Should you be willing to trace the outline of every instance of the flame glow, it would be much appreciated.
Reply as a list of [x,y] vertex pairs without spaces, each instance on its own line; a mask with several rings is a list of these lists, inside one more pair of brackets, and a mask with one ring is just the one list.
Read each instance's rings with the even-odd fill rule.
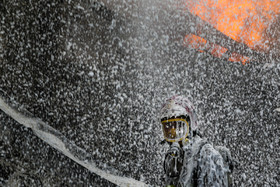
[[[229,50],[219,45],[211,43],[204,39],[198,36],[191,34],[186,36],[184,40],[184,45],[195,49],[199,51],[200,52],[207,52],[211,53],[214,57],[221,58],[223,57],[224,53],[225,53]],[[245,64],[249,59],[248,57],[241,55],[237,53],[232,53],[228,60],[232,62],[242,62],[243,65],[246,65]]]
[[220,46],[216,44],[211,43],[204,39],[198,36],[191,34],[186,36],[184,40],[184,44],[190,47],[198,50],[198,51],[202,52],[206,51],[210,53],[214,56],[220,58],[221,58],[223,54],[227,51],[227,49]]
[[242,62],[243,65],[245,65],[245,64],[249,59],[249,57],[244,56],[237,53],[232,53],[230,58],[227,60],[234,62]]
[[269,49],[267,44],[269,39],[265,37],[265,31],[274,20],[280,12],[280,1],[274,0],[222,0],[197,0],[195,1],[186,1],[186,5],[189,11],[195,15],[208,22],[218,30],[230,37],[238,42],[244,43],[253,49],[260,49],[267,50]]
[[[210,24],[218,30],[229,37],[238,42],[246,44],[249,47],[255,50],[267,52],[269,49],[270,51],[269,44],[271,39],[266,35],[266,31],[269,27],[275,20],[277,16],[280,12],[280,0],[211,0],[186,0],[185,3],[186,8],[193,14],[199,17]],[[237,54],[232,54],[232,58],[228,59],[231,61],[241,60],[244,64],[248,58]],[[208,42],[201,40],[197,40],[197,38],[193,38],[192,44],[193,46],[196,40],[201,46],[201,44],[205,45]],[[190,36],[187,35],[185,40],[190,41]],[[193,48],[197,48],[197,46]]]

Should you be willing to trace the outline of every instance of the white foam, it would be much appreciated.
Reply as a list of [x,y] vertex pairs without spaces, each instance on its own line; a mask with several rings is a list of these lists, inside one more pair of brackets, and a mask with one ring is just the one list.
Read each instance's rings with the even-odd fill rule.
[[280,112],[280,108],[276,108],[275,111]]
[[79,157],[74,153],[77,153],[83,155],[87,155],[86,151],[79,147],[69,140],[58,131],[53,128],[39,119],[25,116],[21,113],[15,109],[14,109],[4,102],[4,101],[0,96],[0,109],[19,123],[27,127],[32,129],[35,134],[50,145],[61,152],[68,157],[84,167],[105,179],[119,186],[130,187],[136,186],[139,187],[149,186],[143,182],[130,178],[118,176],[112,174],[108,171],[100,170],[102,169],[97,168],[95,163],[86,159],[77,158]]

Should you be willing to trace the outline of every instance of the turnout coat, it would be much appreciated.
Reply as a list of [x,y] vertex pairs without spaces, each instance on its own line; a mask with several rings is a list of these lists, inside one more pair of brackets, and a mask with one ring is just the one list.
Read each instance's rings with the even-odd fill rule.
[[[180,170],[179,175],[175,176],[166,175],[166,186],[196,187],[225,187],[232,186],[231,181],[231,172],[233,168],[232,163],[232,159],[229,150],[222,146],[213,147],[206,139],[203,139],[197,135],[190,140],[182,147],[183,153],[182,167],[175,169]],[[181,161],[177,160],[176,163]]]

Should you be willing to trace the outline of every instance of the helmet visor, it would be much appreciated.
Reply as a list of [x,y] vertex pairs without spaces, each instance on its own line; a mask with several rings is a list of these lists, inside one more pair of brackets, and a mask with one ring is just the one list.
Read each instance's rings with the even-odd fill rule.
[[182,141],[188,134],[189,130],[189,126],[188,122],[184,119],[180,119],[176,118],[177,119],[170,119],[162,121],[161,120],[162,126],[164,137],[167,141],[171,142],[175,142]]

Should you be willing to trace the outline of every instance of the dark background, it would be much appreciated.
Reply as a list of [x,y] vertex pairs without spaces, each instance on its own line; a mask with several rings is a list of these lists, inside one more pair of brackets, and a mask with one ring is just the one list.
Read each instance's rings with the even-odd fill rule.
[[[135,17],[125,17],[93,1],[78,2],[66,1],[32,1],[28,2],[8,1],[0,1],[0,86],[1,95],[11,103],[31,113],[59,131],[74,143],[93,155],[99,168],[105,168],[104,163],[120,171],[121,175],[143,181],[153,186],[163,184],[162,160],[166,147],[159,144],[162,139],[160,125],[157,120],[157,113],[164,99],[175,94],[182,94],[190,97],[197,109],[201,133],[216,145],[224,145],[230,149],[233,157],[240,162],[234,173],[234,186],[279,186],[279,127],[280,115],[275,109],[279,107],[279,75],[280,65],[266,58],[256,60],[245,65],[215,58],[206,53],[201,53],[183,46],[179,41],[171,38],[180,38],[182,24],[196,24],[182,19],[172,23],[178,26],[171,29],[158,22],[156,17],[145,17],[143,13],[148,13],[154,9],[148,9],[137,12]],[[0,185],[20,184],[30,186],[46,185],[55,186],[71,186],[75,185],[86,186],[103,186],[114,185],[91,173],[51,147],[34,135],[32,131],[22,126],[1,111],[0,116],[1,129],[0,134]],[[162,19],[174,18],[175,15],[160,11]]]

